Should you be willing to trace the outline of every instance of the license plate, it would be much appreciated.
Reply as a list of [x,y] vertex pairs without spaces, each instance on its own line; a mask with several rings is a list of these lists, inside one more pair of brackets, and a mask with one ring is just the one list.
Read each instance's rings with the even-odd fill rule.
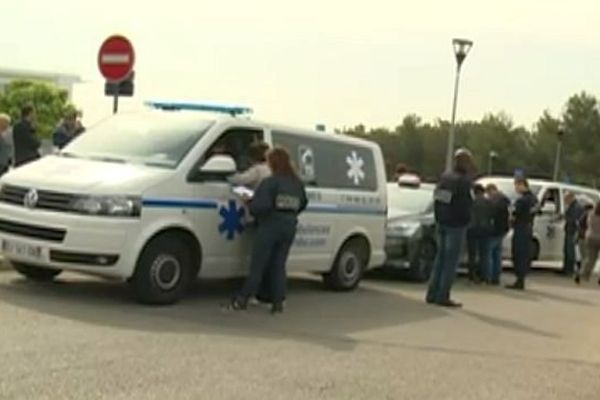
[[8,240],[3,240],[1,247],[3,253],[10,256],[35,260],[42,260],[43,255],[42,247],[38,246],[31,245],[24,243],[16,241]]

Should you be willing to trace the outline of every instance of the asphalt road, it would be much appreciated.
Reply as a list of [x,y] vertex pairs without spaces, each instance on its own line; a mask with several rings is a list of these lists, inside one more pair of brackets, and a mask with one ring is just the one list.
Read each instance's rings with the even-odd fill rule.
[[592,285],[582,288],[549,273],[535,273],[527,293],[513,293],[497,288],[475,287],[460,280],[454,293],[466,304],[464,310],[447,310],[423,304],[424,286],[378,276],[368,279],[356,293],[332,293],[321,290],[320,282],[311,276],[292,279],[286,314],[273,318],[261,306],[241,314],[224,314],[219,307],[238,282],[207,282],[199,284],[190,299],[174,307],[150,308],[131,303],[124,285],[66,274],[56,284],[43,285],[26,282],[11,271],[0,271],[0,399],[287,399],[464,399],[491,400],[600,399],[600,287]]

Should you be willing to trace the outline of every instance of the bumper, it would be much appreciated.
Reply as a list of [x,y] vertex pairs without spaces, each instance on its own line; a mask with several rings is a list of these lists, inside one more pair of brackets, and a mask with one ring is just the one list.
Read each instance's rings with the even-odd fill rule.
[[419,240],[412,238],[393,236],[388,235],[386,238],[385,252],[386,250],[386,258],[383,267],[397,269],[410,269],[416,254],[418,250]]
[[32,210],[0,203],[0,248],[7,260],[52,268],[85,272],[119,278],[128,278],[133,273],[137,253],[133,246],[140,232],[140,220],[102,217],[92,217],[40,210]]

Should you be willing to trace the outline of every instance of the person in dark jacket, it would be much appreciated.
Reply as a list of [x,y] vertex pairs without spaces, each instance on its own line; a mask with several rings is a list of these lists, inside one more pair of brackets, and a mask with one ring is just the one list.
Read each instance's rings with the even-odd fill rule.
[[492,203],[493,207],[493,227],[490,242],[490,259],[489,263],[491,271],[491,285],[500,285],[500,278],[502,271],[502,253],[503,243],[506,236],[510,229],[510,200],[493,184],[486,185],[486,192],[488,197]]
[[491,283],[490,256],[490,241],[492,233],[493,223],[493,203],[486,197],[485,188],[480,184],[476,184],[473,189],[474,198],[471,224],[467,232],[467,245],[468,255],[469,277],[472,281],[477,283],[482,282]]
[[39,151],[41,143],[36,134],[35,123],[35,110],[33,106],[27,105],[21,109],[21,120],[14,125],[13,130],[14,154],[14,163],[15,167],[18,167],[35,160],[40,157]]
[[588,256],[587,254],[586,237],[588,229],[588,220],[591,214],[595,212],[596,206],[593,202],[589,202],[582,204],[584,210],[580,218],[578,223],[577,242],[578,250],[579,248],[580,257],[576,264],[577,268],[574,279],[576,284],[580,284],[584,262]]
[[437,252],[426,298],[427,303],[448,307],[462,307],[460,303],[451,300],[450,293],[456,275],[456,271],[463,251],[466,232],[470,222],[473,202],[471,193],[472,183],[471,174],[474,170],[472,156],[468,150],[460,149],[454,155],[453,169],[444,173],[440,179],[434,192],[434,210],[437,227]]
[[563,275],[571,277],[575,273],[576,253],[576,245],[578,229],[578,225],[584,212],[584,208],[577,199],[574,193],[568,192],[565,196],[565,205],[566,209],[564,217],[565,218],[563,252],[563,266],[561,272]]
[[271,286],[272,313],[282,312],[286,289],[286,272],[285,265],[296,234],[298,216],[306,207],[308,202],[304,184],[297,175],[291,163],[289,154],[284,148],[274,147],[267,155],[267,159],[272,175],[261,182],[249,204],[249,210],[256,220],[257,227],[254,242],[249,275],[242,288],[229,305],[229,310],[246,310],[249,299],[257,295],[262,281],[265,276],[270,280]]
[[60,150],[61,150],[80,134],[84,132],[84,128],[78,120],[78,115],[77,111],[73,110],[69,110],[66,114],[62,121],[53,134],[53,145]]
[[531,192],[527,179],[523,178],[515,178],[515,190],[521,196],[516,200],[512,217],[513,232],[512,247],[514,270],[516,276],[516,280],[514,284],[505,286],[509,289],[525,290],[525,280],[531,265],[531,246],[533,239],[533,226],[535,215],[537,211],[537,197]]

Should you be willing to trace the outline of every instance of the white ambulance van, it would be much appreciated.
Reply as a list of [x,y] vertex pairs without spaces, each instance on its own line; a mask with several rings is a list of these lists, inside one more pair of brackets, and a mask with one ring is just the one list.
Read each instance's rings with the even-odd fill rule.
[[253,235],[246,208],[227,182],[226,177],[249,166],[247,151],[252,143],[260,140],[288,149],[306,185],[310,201],[306,212],[301,216],[296,239],[289,258],[288,270],[321,273],[328,287],[338,290],[351,290],[357,286],[365,269],[383,264],[386,214],[386,180],[382,152],[375,143],[341,135],[295,129],[256,122],[243,116],[247,109],[184,103],[153,102],[145,112],[119,114],[93,127],[60,152],[12,171],[0,179],[0,246],[4,255],[19,273],[32,280],[49,281],[65,270],[122,279],[129,282],[137,299],[144,303],[167,304],[180,300],[195,277],[216,278],[244,276],[247,272]]

